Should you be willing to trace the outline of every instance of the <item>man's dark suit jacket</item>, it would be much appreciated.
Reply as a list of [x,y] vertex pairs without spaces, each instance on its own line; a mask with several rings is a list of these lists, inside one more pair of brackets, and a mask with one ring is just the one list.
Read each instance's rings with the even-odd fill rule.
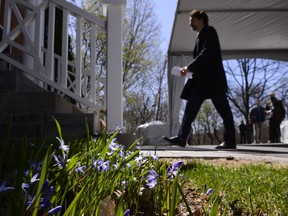
[[193,59],[188,65],[188,70],[193,72],[193,78],[188,80],[185,85],[180,98],[188,100],[194,97],[209,98],[216,97],[220,95],[226,94],[228,90],[226,77],[222,62],[221,50],[217,32],[212,26],[205,25],[201,30],[196,41],[195,47],[193,53]]

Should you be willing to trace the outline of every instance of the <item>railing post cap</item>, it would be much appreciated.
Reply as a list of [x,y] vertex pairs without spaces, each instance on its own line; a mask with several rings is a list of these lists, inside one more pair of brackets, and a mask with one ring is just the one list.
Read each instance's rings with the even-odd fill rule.
[[126,2],[126,0],[101,0],[101,1],[103,5],[103,15],[106,16],[107,16],[107,9],[109,5],[122,5],[122,10],[123,14],[125,14]]
[[102,4],[106,5],[113,4],[126,4],[126,0],[102,0],[102,2],[101,0]]

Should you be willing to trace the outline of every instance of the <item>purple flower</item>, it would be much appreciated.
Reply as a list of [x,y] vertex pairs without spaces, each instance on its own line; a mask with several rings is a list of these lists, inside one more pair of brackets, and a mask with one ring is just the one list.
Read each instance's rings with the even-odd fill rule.
[[208,195],[212,193],[212,188],[209,188],[206,193],[206,195]]
[[30,182],[30,184],[33,184],[35,182],[40,180],[41,179],[37,179],[37,178],[39,174],[40,173],[36,173],[31,179]]
[[124,212],[124,216],[129,216],[130,214],[130,209],[128,209]]
[[172,166],[172,168],[168,167],[166,171],[168,178],[169,179],[171,179],[178,174],[178,171],[179,167],[184,163],[181,161],[177,161],[179,162],[175,162]]
[[136,157],[134,161],[136,162],[136,166],[140,166],[142,162],[143,158],[140,154],[138,157]]
[[27,196],[28,201],[25,203],[28,205],[27,209],[29,209],[31,205],[32,205],[35,200],[36,197],[34,195],[33,199],[28,193]]
[[61,211],[62,207],[63,206],[56,206],[56,207],[48,211],[48,215],[52,215],[57,213]]
[[[39,173],[37,173],[30,179],[30,183],[31,184],[26,183],[22,183],[21,187],[23,191],[27,194],[28,194],[27,190],[26,189],[30,188],[30,185],[31,185],[35,182],[41,180],[37,178],[39,175]],[[28,172],[24,172],[24,176],[26,173]]]
[[79,162],[78,164],[78,166],[79,167],[75,168],[75,172],[82,172],[80,173],[84,174],[86,167],[87,166],[81,166]]
[[172,166],[172,169],[175,170],[179,171],[178,170],[178,168],[184,163],[181,161],[177,161],[179,162],[175,162]]
[[91,154],[92,162],[92,167],[95,168],[97,167],[97,162]]
[[48,189],[49,185],[49,180],[45,180],[42,186],[41,192],[43,193]]
[[50,187],[42,200],[43,203],[49,202],[48,201],[50,198],[54,190],[54,186],[50,186]]
[[12,187],[7,187],[7,181],[3,181],[0,187],[0,193],[3,192],[10,190],[14,190],[16,188]]
[[29,173],[29,170],[25,170],[27,171],[24,171],[24,177],[27,177]]
[[[34,172],[39,173],[41,171],[43,163],[43,161],[39,162],[36,164],[34,161],[31,165],[31,167]],[[28,171],[29,173],[29,170]]]
[[125,165],[129,168],[132,168],[132,165],[129,163],[128,163]]
[[31,187],[30,186],[28,183],[22,183],[22,186],[21,187],[23,191],[27,194],[29,193],[25,190]]
[[119,147],[121,148],[119,152],[118,153],[118,154],[120,158],[124,156],[125,154],[123,150],[124,150],[124,146]]
[[[49,181],[48,179],[44,181],[44,182],[41,189],[41,194],[39,195],[30,196],[26,191],[25,188],[29,188],[29,184],[25,184],[25,183],[22,184],[22,188],[25,192],[27,196],[27,206],[26,210],[28,209],[35,203],[36,197],[41,196],[39,207],[39,211],[41,212],[51,207],[52,205],[50,201],[49,201],[54,191],[54,186],[50,186],[49,188]],[[60,206],[58,206],[48,211],[47,215],[50,215],[58,213],[61,209],[62,207]]]
[[67,154],[69,150],[69,146],[67,145],[65,145],[64,140],[57,137],[56,136],[56,140],[57,138],[60,144],[59,149],[65,151]]
[[42,202],[43,198],[41,198],[39,209],[40,211],[44,209],[50,208],[52,205],[49,201],[43,202],[43,200]]
[[[41,191],[44,196],[45,197],[41,198],[40,203],[39,210],[45,209],[49,208],[52,204],[49,201],[49,200],[51,197],[54,190],[54,186],[50,186],[49,189],[47,187],[46,190],[43,190]],[[46,184],[45,181],[42,186],[42,190],[44,185],[45,188],[47,185],[46,186],[47,182]],[[45,183],[45,186],[44,184]]]
[[158,174],[152,169],[150,170],[149,171],[150,174],[147,176],[146,184],[147,183],[146,185],[150,188],[155,188],[153,187],[157,186],[157,180]]
[[157,155],[149,151],[148,152],[147,154],[149,154],[147,155],[153,158],[154,160],[158,160],[158,159]]
[[[92,166],[95,168],[97,167],[98,172],[103,171],[101,170],[106,171],[110,169],[109,165],[110,163],[110,162],[109,160],[105,161],[104,160],[102,157],[101,159],[100,159],[96,161],[94,161]],[[91,159],[94,160],[94,158]]]
[[118,139],[114,138],[111,142],[108,148],[109,150],[114,151],[118,150],[120,146],[120,145],[116,143],[116,140]]
[[109,167],[110,161],[108,160],[104,162],[101,164],[101,169],[104,171],[106,171],[110,169]]
[[53,156],[55,160],[56,164],[58,167],[58,168],[62,168],[63,167],[65,162],[62,156],[58,155],[58,156],[54,154]]
[[116,143],[116,138],[114,138],[110,144],[108,148],[109,152],[107,152],[108,157],[109,156],[113,154],[117,151],[120,150],[119,155],[121,157],[124,155],[123,150],[124,146],[122,146]]

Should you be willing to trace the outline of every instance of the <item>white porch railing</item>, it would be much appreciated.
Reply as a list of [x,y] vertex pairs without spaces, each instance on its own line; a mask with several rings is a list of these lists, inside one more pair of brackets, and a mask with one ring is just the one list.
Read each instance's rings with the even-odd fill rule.
[[[122,56],[121,43],[116,45],[117,54],[109,46],[107,55],[108,59],[104,66],[114,70],[114,74],[110,72],[111,81],[106,83],[106,70],[101,76],[100,72],[103,72],[103,61],[101,65],[96,65],[96,51],[104,47],[97,47],[96,38],[99,33],[106,33],[106,24],[108,29],[114,29],[116,25],[118,33],[111,33],[107,40],[107,44],[122,39],[122,27],[118,28],[123,16],[123,5],[125,6],[127,0],[103,0],[105,7],[104,13],[109,13],[113,16],[108,22],[93,15],[64,0],[0,0],[3,8],[3,1],[5,6],[2,41],[0,41],[0,58],[15,67],[27,73],[34,82],[49,91],[54,91],[63,96],[71,98],[76,101],[77,105],[86,112],[98,112],[104,110],[109,114],[109,107],[117,107],[121,111],[122,109],[122,88],[121,90],[122,82]],[[122,114],[121,112],[112,110],[113,121],[107,125],[108,131],[115,127],[115,122],[122,127]],[[60,38],[55,37],[56,28],[62,28]],[[56,9],[60,10],[62,14],[61,19],[57,19]],[[2,52],[9,47],[12,54],[8,55]],[[106,101],[106,87],[110,93],[107,98],[111,98]],[[15,53],[21,53],[21,58],[15,58]],[[116,95],[117,101],[113,100],[113,95]],[[55,45],[56,43],[60,44],[60,48]],[[116,68],[110,67],[117,64]],[[55,26],[57,21],[59,26]],[[84,38],[83,35],[90,36]],[[113,25],[109,22],[114,21]],[[108,53],[112,51],[112,55]]]

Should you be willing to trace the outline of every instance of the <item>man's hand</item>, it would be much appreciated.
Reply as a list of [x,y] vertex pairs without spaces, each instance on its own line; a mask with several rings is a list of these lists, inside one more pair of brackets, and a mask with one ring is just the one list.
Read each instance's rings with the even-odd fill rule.
[[180,72],[181,76],[184,77],[185,77],[188,71],[187,66],[186,66],[182,68]]

